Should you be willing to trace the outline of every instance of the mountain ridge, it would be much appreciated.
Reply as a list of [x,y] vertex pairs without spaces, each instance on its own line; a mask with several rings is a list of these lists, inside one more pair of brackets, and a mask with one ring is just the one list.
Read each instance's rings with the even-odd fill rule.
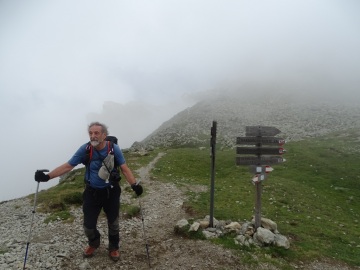
[[140,143],[147,147],[166,147],[200,145],[207,145],[209,140],[211,126],[213,121],[217,121],[218,141],[222,146],[233,147],[236,142],[236,137],[244,135],[246,126],[274,126],[281,130],[280,136],[289,141],[297,141],[305,138],[321,136],[334,131],[345,130],[349,128],[360,128],[360,108],[355,103],[329,99],[325,100],[320,97],[310,96],[303,97],[298,95],[278,92],[278,94],[254,93],[248,92],[247,94],[231,91],[217,91],[190,107],[180,112],[161,125]]

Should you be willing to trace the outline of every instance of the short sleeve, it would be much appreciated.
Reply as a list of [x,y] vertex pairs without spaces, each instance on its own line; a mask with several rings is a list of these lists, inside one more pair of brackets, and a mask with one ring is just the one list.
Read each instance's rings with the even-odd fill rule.
[[84,162],[86,155],[86,149],[87,143],[83,145],[75,152],[75,153],[68,162],[70,165],[75,167],[76,166]]

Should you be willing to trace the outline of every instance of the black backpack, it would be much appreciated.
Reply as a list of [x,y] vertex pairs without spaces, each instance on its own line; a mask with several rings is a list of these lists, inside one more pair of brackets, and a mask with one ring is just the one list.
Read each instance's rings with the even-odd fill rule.
[[113,144],[118,144],[118,139],[114,136],[107,136],[105,140],[108,141],[115,143]]

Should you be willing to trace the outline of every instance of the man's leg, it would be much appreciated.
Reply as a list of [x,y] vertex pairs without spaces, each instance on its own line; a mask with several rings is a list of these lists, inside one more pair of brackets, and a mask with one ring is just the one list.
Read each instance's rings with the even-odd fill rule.
[[83,225],[85,234],[87,236],[89,245],[90,247],[97,248],[100,246],[100,234],[97,228],[97,220],[101,210],[102,206],[97,197],[98,197],[96,193],[97,191],[91,188],[87,187],[84,192],[83,197],[83,205],[84,221]]
[[121,190],[119,186],[120,185],[114,185],[113,187],[109,189],[109,197],[107,201],[104,205],[104,212],[106,213],[108,222],[108,229],[109,247],[109,251],[116,250],[120,249],[119,248],[119,242],[120,238],[119,233],[119,218],[120,196]]

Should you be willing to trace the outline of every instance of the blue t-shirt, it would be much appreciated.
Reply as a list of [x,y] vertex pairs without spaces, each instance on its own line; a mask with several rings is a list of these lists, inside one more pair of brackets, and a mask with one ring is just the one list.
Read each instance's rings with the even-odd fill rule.
[[[108,144],[102,150],[96,151],[93,147],[92,153],[92,157],[90,161],[90,165],[86,168],[85,178],[88,182],[91,187],[96,188],[103,188],[107,187],[111,185],[111,183],[107,183],[97,175],[100,169],[103,164],[102,163],[103,159],[108,155]],[[86,143],[80,147],[68,162],[72,166],[76,166],[84,162],[87,153],[86,148],[88,143]],[[114,157],[116,162],[119,166],[125,164],[126,162],[122,152],[118,145],[114,144],[113,146],[114,152]]]

